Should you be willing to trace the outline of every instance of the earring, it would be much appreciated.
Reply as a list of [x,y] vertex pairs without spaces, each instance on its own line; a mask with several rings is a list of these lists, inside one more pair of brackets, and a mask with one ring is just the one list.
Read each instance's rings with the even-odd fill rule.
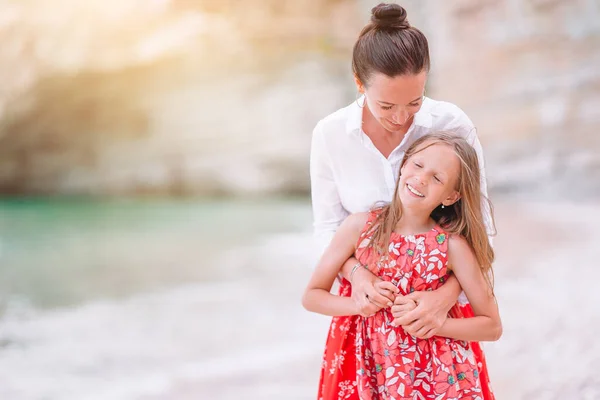
[[362,106],[359,102],[360,97],[364,96],[364,93],[359,92],[358,91],[356,100],[355,100],[357,104],[360,108],[364,108],[366,101],[366,97],[364,100],[363,98],[363,102]]
[[442,204],[441,207],[443,210],[445,208],[444,204]]

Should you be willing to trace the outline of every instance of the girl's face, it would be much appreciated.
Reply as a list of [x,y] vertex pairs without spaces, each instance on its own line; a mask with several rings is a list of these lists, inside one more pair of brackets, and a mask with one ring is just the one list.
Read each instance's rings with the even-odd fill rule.
[[460,197],[456,189],[460,171],[460,161],[455,152],[450,146],[440,143],[433,144],[425,142],[421,147],[430,146],[416,152],[408,158],[402,166],[398,194],[403,206],[413,209],[418,209],[429,213],[441,204],[448,206],[457,201]]
[[413,116],[418,112],[422,105],[427,77],[427,73],[424,71],[415,75],[402,75],[391,78],[381,73],[375,73],[371,78],[368,87],[364,86],[357,78],[356,83],[360,93],[364,93],[366,98],[366,105],[368,110],[374,118],[389,132],[406,132],[412,123]]

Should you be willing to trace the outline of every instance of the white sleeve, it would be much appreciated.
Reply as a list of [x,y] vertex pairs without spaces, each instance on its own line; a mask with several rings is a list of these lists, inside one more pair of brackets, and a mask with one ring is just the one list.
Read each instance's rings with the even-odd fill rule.
[[483,154],[483,150],[477,135],[476,129],[474,126],[465,138],[473,147],[476,151],[480,168],[480,179],[481,193],[485,198],[482,197],[482,212],[487,233],[491,244],[493,244],[492,236],[495,235],[495,230],[492,221],[491,211],[487,200],[488,196],[487,183],[485,169],[485,163]]
[[314,232],[319,252],[322,253],[329,244],[337,229],[343,221],[349,214],[342,206],[337,186],[334,177],[330,154],[328,151],[322,128],[322,123],[319,122],[313,132],[310,157],[310,168],[311,190]]

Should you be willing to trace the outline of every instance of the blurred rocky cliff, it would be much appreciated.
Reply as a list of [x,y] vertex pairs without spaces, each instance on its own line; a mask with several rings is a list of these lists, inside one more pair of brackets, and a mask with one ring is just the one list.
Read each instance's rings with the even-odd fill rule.
[[[0,0],[0,192],[11,194],[77,194],[106,195],[151,193],[212,195],[221,194],[307,193],[310,138],[315,121],[356,98],[350,72],[350,50],[374,0],[314,0],[303,2],[264,0],[237,1],[123,0],[118,2],[61,0]],[[488,162],[490,187],[502,190],[553,193],[600,193],[600,140],[594,130],[600,123],[600,8],[594,0],[562,1],[463,0],[454,2],[410,0],[405,2],[412,23],[429,36],[434,64],[427,95],[459,104],[478,126]]]
[[320,0],[303,3],[272,1],[176,1],[122,0],[118,2],[61,0],[53,1],[0,1],[0,66],[3,78],[0,82],[0,187],[4,193],[55,193],[80,194],[164,193],[183,194],[257,193],[274,191],[307,192],[307,157],[310,134],[317,119],[344,102],[349,90],[343,78],[347,53],[358,25],[356,8],[352,3]]

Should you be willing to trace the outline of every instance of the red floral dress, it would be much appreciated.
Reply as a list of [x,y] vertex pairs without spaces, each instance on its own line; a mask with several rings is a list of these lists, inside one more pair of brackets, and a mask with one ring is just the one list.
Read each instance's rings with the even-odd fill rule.
[[[389,307],[368,318],[358,316],[334,317],[331,324],[325,350],[322,366],[318,398],[323,400],[362,399],[478,399],[493,400],[484,357],[479,344],[475,342],[470,343],[437,336],[429,339],[418,339],[408,334],[400,327],[390,326],[393,319]],[[435,290],[441,286],[448,277],[447,262],[448,235],[439,227],[420,235],[391,235],[388,256],[374,260],[369,251],[363,251],[370,238],[365,234],[377,215],[371,213],[357,246],[358,258],[383,280],[392,281],[404,295],[414,291]],[[463,305],[457,304],[449,314],[454,318],[473,317],[472,309],[468,303]],[[350,283],[344,279],[340,287],[339,295],[351,296]]]

